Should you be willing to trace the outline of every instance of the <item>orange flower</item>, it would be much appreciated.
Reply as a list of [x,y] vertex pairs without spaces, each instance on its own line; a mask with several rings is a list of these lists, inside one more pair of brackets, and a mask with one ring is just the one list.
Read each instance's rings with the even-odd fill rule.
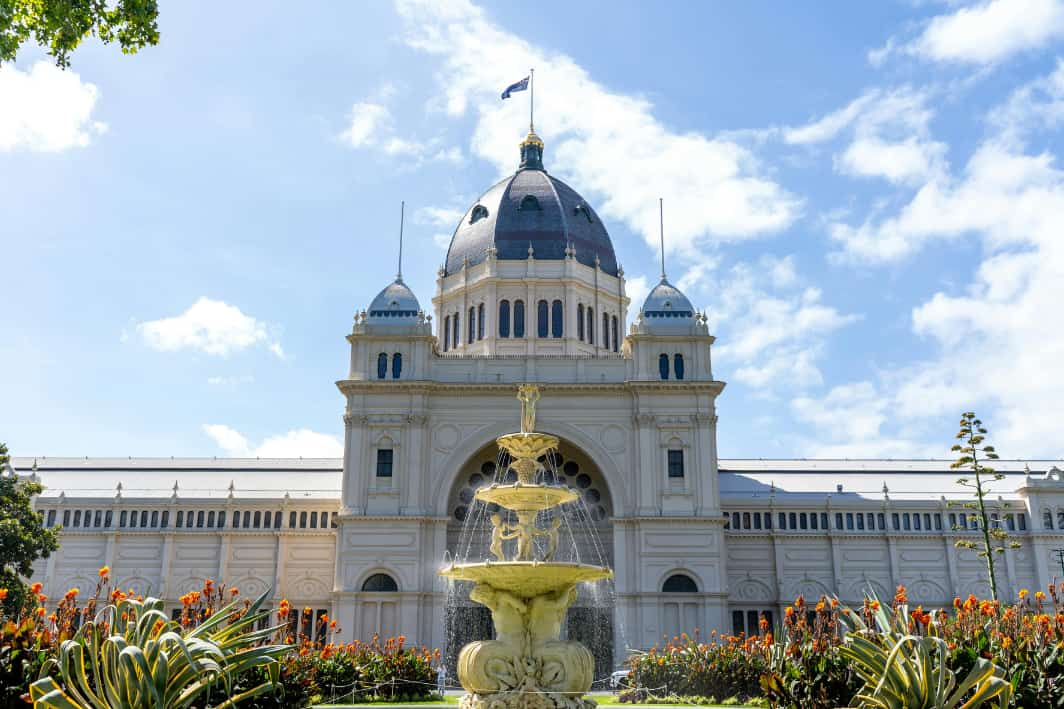
[[1045,593],[1041,591],[1037,591],[1035,594],[1035,598],[1039,601],[1044,600],[1045,596]]
[[896,590],[895,599],[895,603],[899,605],[906,604],[908,603],[906,588],[904,585],[899,585]]
[[1021,600],[1025,599],[1029,594],[1029,593],[1028,589],[1024,588],[1019,590],[1018,594],[1018,598]]
[[39,618],[40,618],[44,617],[46,613],[46,609],[43,607],[39,607],[36,609],[36,613]]
[[1001,640],[1001,647],[1004,649],[1008,649],[1012,643],[1012,639],[1008,636],[1004,636]]
[[962,606],[962,602],[960,598],[959,597],[955,597],[953,601],[953,605],[956,609],[960,609]]
[[30,592],[34,594],[38,594],[42,591],[43,586],[41,582],[36,582],[30,587]]
[[234,587],[229,589],[229,593],[233,596],[240,594],[238,588]]
[[789,618],[793,617],[794,613],[794,608],[790,606],[785,607],[785,615]]
[[824,611],[826,607],[825,601],[821,600],[816,604],[815,608],[816,612],[820,613]]
[[47,600],[47,596],[44,594],[38,594],[37,599],[42,604]]
[[881,605],[879,601],[874,599],[870,601],[869,606],[873,611],[877,611],[880,609]]
[[66,600],[73,600],[79,593],[79,589],[75,587],[68,590],[65,595]]
[[4,588],[0,588],[0,601],[5,601],[8,596],[9,592],[8,589]]
[[839,605],[839,601],[835,598],[830,599],[830,604],[832,608],[837,608]]
[[105,565],[98,570],[98,575],[102,578],[107,577],[110,572],[110,567]]

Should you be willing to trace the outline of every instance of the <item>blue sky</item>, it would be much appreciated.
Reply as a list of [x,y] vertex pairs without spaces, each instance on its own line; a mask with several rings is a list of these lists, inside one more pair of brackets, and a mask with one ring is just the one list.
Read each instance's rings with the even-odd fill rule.
[[716,375],[729,383],[719,403],[719,447],[722,457],[945,457],[958,413],[974,407],[987,422],[1003,456],[1064,456],[1064,330],[1064,176],[1059,161],[1064,98],[1064,1],[996,0],[990,2],[796,3],[535,3],[325,3],[240,5],[188,2],[161,4],[161,44],[131,57],[90,40],[61,73],[33,46],[0,70],[0,242],[5,266],[0,373],[0,436],[20,455],[337,455],[343,402],[333,383],[345,373],[350,320],[394,275],[399,201],[409,205],[404,275],[427,309],[457,215],[498,177],[515,168],[526,119],[525,94],[503,103],[498,91],[537,67],[537,130],[547,143],[546,166],[589,198],[605,218],[636,303],[657,278],[657,196],[665,197],[668,273],[712,319]]

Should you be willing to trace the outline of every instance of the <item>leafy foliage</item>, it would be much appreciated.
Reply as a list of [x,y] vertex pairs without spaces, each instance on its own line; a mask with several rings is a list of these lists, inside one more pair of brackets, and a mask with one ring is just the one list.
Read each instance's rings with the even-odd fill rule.
[[[33,564],[37,559],[46,558],[59,547],[57,530],[42,528],[43,516],[32,509],[32,499],[44,489],[39,483],[20,478],[14,475],[0,474],[0,589],[5,590],[0,595],[0,608],[9,616],[27,600],[27,586],[22,580],[33,572]],[[0,442],[0,472],[9,463],[8,448]]]
[[[275,629],[254,630],[255,625],[268,614],[260,609],[265,593],[244,609],[242,601],[234,600],[191,630],[183,631],[180,624],[167,618],[162,600],[126,598],[104,608],[95,618],[87,618],[72,638],[61,642],[57,655],[46,663],[45,670],[55,669],[57,677],[45,676],[29,686],[34,705],[42,709],[109,709],[113,707],[164,709],[190,706],[194,701],[215,694],[226,698],[215,705],[217,709],[230,709],[243,700],[273,691],[279,671],[278,660],[291,646],[260,643],[268,639]],[[241,693],[233,693],[233,678],[258,666],[268,669],[268,678]]]
[[842,617],[849,633],[840,651],[841,656],[852,662],[856,672],[864,681],[864,685],[855,698],[858,706],[867,709],[966,709],[980,706],[996,697],[1001,708],[1008,707],[1012,689],[1002,668],[984,658],[976,658],[972,668],[956,676],[949,663],[949,644],[936,633],[938,626],[920,608],[910,615],[906,604],[900,604],[890,616],[881,606],[866,615],[873,621],[867,624],[860,614],[847,613]]
[[87,36],[95,36],[105,43],[117,41],[123,53],[132,54],[145,46],[157,44],[159,40],[157,0],[118,0],[112,3],[105,0],[0,0],[0,62],[14,60],[21,45],[29,39],[44,47],[60,67],[69,67],[69,56]]
[[972,470],[975,479],[963,478],[957,479],[957,484],[972,489],[976,502],[963,503],[963,507],[975,511],[973,515],[982,537],[981,543],[964,539],[956,541],[954,546],[977,551],[977,555],[985,559],[992,600],[998,600],[998,593],[995,569],[995,555],[1004,553],[1007,548],[1019,548],[1019,543],[1010,541],[997,509],[989,510],[986,498],[988,491],[986,486],[989,481],[1002,480],[1005,476],[982,464],[980,454],[985,461],[999,457],[993,446],[984,443],[987,431],[974,412],[966,412],[961,415],[958,434],[954,437],[962,442],[952,446],[950,450],[960,454],[950,468]]

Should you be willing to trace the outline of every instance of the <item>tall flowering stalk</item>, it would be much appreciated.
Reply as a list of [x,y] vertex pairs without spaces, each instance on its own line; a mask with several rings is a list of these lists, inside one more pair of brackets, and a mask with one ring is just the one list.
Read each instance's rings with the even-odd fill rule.
[[995,555],[1004,553],[1007,548],[1019,548],[1019,543],[1009,540],[1008,534],[1001,524],[1001,518],[989,514],[986,499],[988,482],[1002,479],[1006,476],[981,463],[980,454],[986,461],[999,458],[993,446],[984,443],[987,431],[974,412],[964,412],[960,420],[960,428],[955,438],[962,442],[951,446],[951,451],[961,454],[951,465],[951,469],[965,469],[973,472],[974,480],[968,477],[957,479],[957,484],[972,490],[976,501],[963,503],[963,507],[975,511],[982,539],[978,542],[966,539],[956,540],[955,547],[973,550],[985,560],[992,600],[997,601],[999,597],[995,571]]

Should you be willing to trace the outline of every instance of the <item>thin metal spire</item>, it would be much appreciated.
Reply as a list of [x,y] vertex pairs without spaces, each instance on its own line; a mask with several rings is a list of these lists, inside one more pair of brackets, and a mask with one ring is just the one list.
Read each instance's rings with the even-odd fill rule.
[[530,68],[530,132],[534,132],[534,68]]
[[401,214],[400,227],[399,242],[398,265],[397,280],[402,280],[402,259],[403,237],[403,231],[405,216],[405,200],[401,202]]
[[659,225],[660,233],[661,255],[661,280],[666,281],[665,260],[665,248],[663,224],[663,199],[659,197]]

